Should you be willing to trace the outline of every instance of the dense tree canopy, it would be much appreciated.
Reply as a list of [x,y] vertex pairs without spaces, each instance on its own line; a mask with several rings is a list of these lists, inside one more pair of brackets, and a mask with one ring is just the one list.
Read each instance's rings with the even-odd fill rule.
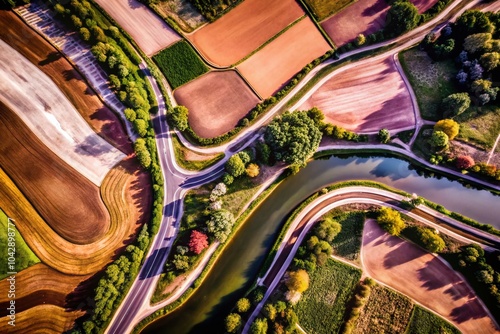
[[226,168],[227,173],[234,177],[238,177],[244,174],[245,172],[245,164],[242,160],[239,154],[235,154],[229,158],[225,165],[225,170]]
[[215,238],[221,242],[225,242],[227,238],[231,232],[234,222],[234,217],[232,213],[226,210],[220,210],[212,213],[210,219],[207,223],[207,229]]
[[386,207],[382,207],[379,211],[378,218],[377,216],[377,221],[382,228],[392,235],[399,235],[404,228],[405,228],[405,224],[399,212],[391,208]]
[[462,113],[469,108],[471,101],[469,95],[466,93],[454,93],[443,99],[442,103],[443,115],[446,117],[451,117],[456,116]]
[[306,161],[317,149],[322,138],[322,134],[314,120],[309,116],[307,111],[292,112],[294,113],[287,112],[281,116],[276,117],[267,127],[264,136],[266,142],[270,147],[275,159],[290,164],[295,164],[304,165]]
[[412,29],[416,27],[420,19],[419,13],[417,8],[411,2],[403,1],[395,1],[391,6],[386,17],[386,23],[385,30],[390,33],[397,35],[399,35]]
[[307,290],[309,286],[309,277],[308,272],[302,269],[298,269],[300,270],[290,272],[289,271],[288,276],[285,281],[285,284],[289,290],[294,291],[301,293]]
[[184,106],[177,106],[170,110],[169,111],[168,116],[170,121],[172,125],[173,126],[180,131],[184,131],[189,127],[188,118],[188,109]]

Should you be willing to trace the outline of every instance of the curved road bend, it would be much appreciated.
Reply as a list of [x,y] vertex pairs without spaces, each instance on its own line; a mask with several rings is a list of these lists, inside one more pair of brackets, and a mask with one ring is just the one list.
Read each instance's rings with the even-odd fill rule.
[[[149,314],[148,310],[151,297],[178,229],[182,212],[182,199],[186,190],[207,182],[221,175],[223,160],[208,170],[194,176],[176,165],[169,129],[165,121],[166,108],[162,94],[155,80],[148,73],[148,78],[152,85],[155,92],[159,107],[159,114],[153,118],[160,161],[160,165],[164,174],[164,212],[161,225],[158,233],[154,239],[138,276],[114,316],[105,333],[120,334],[130,332],[135,324]],[[247,145],[258,136],[258,128],[288,102],[290,98],[304,86],[318,71],[334,62],[330,60],[314,69],[285,99],[281,101],[264,117],[251,127],[244,131],[231,142],[225,145],[211,150],[229,150],[242,142]],[[407,41],[399,49],[413,45],[423,37],[430,27],[448,15],[451,10],[465,0],[455,2],[430,22],[395,40],[371,46],[343,54],[342,58],[353,54],[382,47],[403,40]],[[474,0],[459,11],[462,12],[480,2],[480,0]],[[191,149],[198,150],[188,143],[182,141]],[[146,64],[142,63],[141,68],[147,72]],[[321,81],[314,87],[320,87]],[[408,40],[409,36],[413,36]]]

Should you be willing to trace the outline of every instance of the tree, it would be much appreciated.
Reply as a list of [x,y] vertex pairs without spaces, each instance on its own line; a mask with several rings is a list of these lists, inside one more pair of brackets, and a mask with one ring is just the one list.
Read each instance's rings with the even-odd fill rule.
[[134,128],[139,135],[139,136],[144,137],[146,136],[148,128],[148,123],[142,119],[135,119],[133,123],[134,124]]
[[268,145],[264,142],[259,142],[257,145],[257,158],[261,163],[265,165],[269,165],[271,153],[271,151]]
[[306,161],[317,149],[321,140],[322,135],[316,123],[308,116],[307,111],[292,112],[294,113],[287,112],[282,115],[275,118],[267,127],[264,136],[266,142],[270,147],[275,159],[290,164],[294,164],[304,165]]
[[207,235],[201,232],[194,230],[193,229],[190,236],[190,240],[188,246],[189,246],[189,250],[196,254],[200,254],[204,249],[208,247],[208,240]]
[[222,180],[227,186],[231,185],[234,181],[234,177],[230,174],[226,172],[226,173],[223,174],[222,179]]
[[246,312],[250,309],[251,305],[250,300],[247,298],[242,298],[240,299],[239,299],[236,305],[237,312],[241,313],[245,313]]
[[135,152],[140,164],[145,168],[149,168],[151,164],[151,158],[150,153],[147,148],[145,140],[142,138],[138,138],[134,144],[134,148]]
[[388,129],[384,128],[380,130],[379,130],[378,134],[378,138],[381,143],[388,143],[390,139],[390,133]]
[[341,230],[341,225],[336,221],[331,218],[328,217],[320,222],[318,224],[314,230],[314,234],[320,239],[329,242],[333,241],[333,240],[338,234]]
[[246,170],[246,174],[251,178],[253,178],[259,175],[260,171],[259,167],[258,165],[254,163],[250,163],[247,167]]
[[437,232],[433,229],[426,227],[417,226],[413,226],[406,229],[403,233],[411,240],[415,242],[430,252],[434,253],[437,252],[441,252],[446,246],[445,242]]
[[366,40],[365,36],[363,34],[359,34],[356,38],[355,42],[357,46],[361,46],[365,44]]
[[471,101],[469,95],[466,93],[454,93],[443,99],[442,104],[443,113],[445,117],[451,117],[456,116],[462,113],[469,108]]
[[172,109],[169,109],[168,117],[172,125],[173,126],[180,131],[184,131],[189,127],[188,116],[188,109],[184,106],[177,106]]
[[500,64],[500,53],[498,52],[487,52],[489,53],[485,53],[480,57],[479,61],[483,68],[488,72],[493,70],[499,66]]
[[277,311],[273,304],[269,303],[267,303],[263,308],[263,313],[266,317],[267,318],[272,321],[276,318],[277,312]]
[[242,322],[241,316],[239,314],[235,313],[231,313],[226,317],[225,322],[225,327],[227,332],[230,333],[236,333],[241,326]]
[[211,194],[217,197],[219,197],[225,195],[227,191],[227,188],[225,184],[221,182],[220,182],[212,189]]
[[469,156],[461,155],[455,159],[455,166],[460,169],[465,170],[470,168],[475,165],[475,162],[473,158]]
[[439,131],[433,131],[433,133],[429,141],[434,150],[439,151],[447,147],[449,142],[449,139],[445,132]]
[[91,34],[90,36],[90,32],[87,28],[83,27],[79,29],[79,32],[81,36],[84,41],[89,41]]
[[457,20],[454,25],[454,35],[458,37],[462,36],[462,38],[469,35],[479,33],[492,32],[494,28],[487,16],[482,12],[478,10],[468,10],[461,15]]
[[267,334],[268,326],[267,319],[265,318],[257,318],[252,324],[250,328],[250,330],[251,334]]
[[473,93],[478,97],[485,92],[490,90],[491,89],[492,81],[483,79],[479,79],[472,82],[470,90]]
[[469,35],[469,36],[465,38],[463,45],[464,50],[471,54],[473,54],[477,52],[489,49],[490,45],[490,42],[492,38],[492,34],[490,33],[479,33],[477,34]]
[[179,254],[175,254],[172,263],[176,269],[176,270],[184,272],[185,271],[188,269],[189,269],[190,263],[189,265],[189,260],[188,256]]
[[395,236],[399,235],[404,228],[405,228],[405,224],[401,217],[399,212],[391,208],[383,207],[379,209],[377,220],[378,224],[385,230],[390,234]]
[[420,19],[420,14],[419,16],[418,10],[411,2],[399,1],[395,1],[391,6],[388,12],[386,19],[385,31],[399,35],[408,31],[416,27]]
[[225,170],[231,175],[236,178],[237,177],[241,176],[245,171],[245,165],[238,154],[235,154],[229,158],[225,165]]
[[449,140],[453,140],[458,134],[459,133],[460,125],[455,121],[451,119],[445,119],[438,121],[434,126],[434,131],[441,131],[448,135]]
[[222,243],[226,241],[227,238],[231,232],[234,222],[234,217],[232,213],[226,210],[220,210],[212,213],[210,219],[207,223],[207,228],[210,233],[218,240]]
[[309,277],[308,273],[304,270],[302,269],[298,269],[300,270],[290,272],[289,271],[288,276],[285,280],[285,284],[289,290],[294,291],[301,293],[307,290],[309,286]]

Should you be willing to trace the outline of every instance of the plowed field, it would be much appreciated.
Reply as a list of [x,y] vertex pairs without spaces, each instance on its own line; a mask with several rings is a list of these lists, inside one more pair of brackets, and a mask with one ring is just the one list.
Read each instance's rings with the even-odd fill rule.
[[235,63],[245,57],[298,18],[304,15],[304,11],[295,0],[282,0],[278,1],[258,0],[246,0],[221,18],[214,22],[197,30],[192,34],[187,36],[207,60],[219,66],[228,66]]
[[238,68],[243,75],[258,92],[264,98],[268,97],[285,85],[291,77],[301,70],[304,66],[330,49],[329,45],[318,30],[312,21],[307,17],[296,24],[270,43],[242,63]]
[[165,48],[181,39],[182,38],[159,17],[143,4],[135,0],[95,0],[130,36],[131,36],[141,49],[145,53],[150,56]]
[[414,125],[414,115],[410,95],[394,63],[392,56],[375,61],[368,60],[335,75],[328,80],[299,107],[300,111],[315,106],[323,111],[328,121],[341,126],[352,131],[361,132],[373,132],[384,128],[391,129],[402,128]]
[[363,238],[362,260],[365,269],[370,276],[401,292],[444,317],[454,324],[462,333],[497,333],[495,326],[482,307],[475,293],[461,277],[437,258],[412,244],[396,237],[391,236],[383,231],[375,221],[368,221],[365,226]]
[[[337,46],[341,46],[355,39],[358,34],[362,34],[367,35],[376,32],[384,27],[386,17],[389,6],[386,0],[359,0],[350,5],[340,12],[321,22],[323,28],[334,42]],[[410,0],[416,6],[420,13],[423,13],[435,4],[438,0]]]
[[235,71],[216,71],[208,73],[201,77],[183,86],[175,91],[174,95],[178,103],[185,106],[189,109],[189,122],[194,131],[201,137],[208,138],[219,136],[233,129],[237,124],[248,112],[253,107],[259,102],[258,98],[248,86]]

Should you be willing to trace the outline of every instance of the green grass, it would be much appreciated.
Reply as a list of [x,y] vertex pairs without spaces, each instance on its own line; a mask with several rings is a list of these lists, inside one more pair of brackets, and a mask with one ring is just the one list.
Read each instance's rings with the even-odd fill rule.
[[406,334],[417,334],[440,333],[450,333],[457,334],[461,332],[451,324],[446,321],[433,313],[420,307],[421,306],[415,306],[411,320],[411,322],[407,330]]
[[360,315],[356,324],[356,328],[355,333],[404,333],[410,321],[413,305],[410,299],[384,286],[377,285],[372,288],[370,296]]
[[183,146],[176,135],[173,135],[172,138],[173,147],[174,147],[176,161],[178,165],[185,169],[193,171],[200,171],[213,165],[219,161],[224,158],[225,154],[221,153],[217,155],[206,160],[189,160],[185,159],[185,154],[188,149]]
[[351,211],[349,212],[343,212],[339,214],[327,214],[340,223],[342,227],[341,231],[334,239],[331,244],[333,249],[333,254],[347,259],[351,261],[358,261],[361,245],[362,234],[365,218],[365,213],[360,211]]
[[161,51],[161,52],[153,57],[153,59],[167,79],[172,88],[174,89],[188,82],[209,71],[209,69],[203,62],[190,45],[185,41],[181,41]]
[[300,324],[308,334],[319,333],[317,334],[337,333],[343,321],[346,305],[352,296],[354,288],[359,281],[361,276],[361,270],[355,268],[340,262],[329,259],[323,267],[318,267],[314,273],[310,278],[310,286],[296,306],[296,311]]
[[425,51],[420,51],[417,47],[405,51],[399,54],[399,59],[416,95],[421,115],[425,119],[437,121],[442,118],[442,113],[439,109],[441,101],[447,96],[456,92],[453,82],[454,77],[457,71],[452,60],[447,60],[435,62],[429,57]]
[[[464,141],[473,143],[476,145],[488,150],[492,148],[497,137],[500,133],[500,108],[496,106],[491,105],[487,106],[477,107],[472,107],[462,114],[455,118],[460,124],[460,132],[457,138]],[[497,147],[497,152],[500,152],[500,147]]]
[[337,0],[333,1],[317,0],[304,0],[312,11],[317,20],[320,21],[340,11],[347,6],[356,0]]
[[225,195],[221,197],[223,203],[222,207],[233,213],[234,217],[238,217],[242,212],[243,207],[247,204],[251,197],[256,194],[260,187],[260,185],[253,182],[253,180],[245,176],[241,176],[243,177],[238,178],[228,187],[228,191]]
[[[8,264],[9,252],[12,250],[8,246],[8,233],[15,232],[15,255],[13,256],[15,260],[15,272],[19,272],[35,264],[41,262],[28,246],[17,229],[11,225],[8,224],[8,219],[5,213],[0,208],[0,241],[0,254],[2,255],[0,258],[0,279],[7,277],[7,272],[14,271],[9,269]],[[9,226],[12,230],[8,231]]]

